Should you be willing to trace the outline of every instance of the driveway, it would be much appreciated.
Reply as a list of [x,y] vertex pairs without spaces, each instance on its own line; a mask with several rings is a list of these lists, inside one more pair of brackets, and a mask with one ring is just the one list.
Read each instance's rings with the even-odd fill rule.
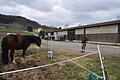
[[[56,49],[56,50],[69,51],[77,53],[82,53],[80,52],[81,50],[81,43],[76,43],[78,42],[74,43],[76,42],[71,42],[57,41],[51,41],[43,40],[42,42],[45,44],[47,44],[49,48]],[[100,44],[100,49],[102,54],[111,56],[120,57],[120,47],[116,46],[101,45]],[[97,47],[97,45],[95,44],[87,44],[86,51],[86,53],[94,52],[98,50]],[[52,47],[51,45],[52,43]]]

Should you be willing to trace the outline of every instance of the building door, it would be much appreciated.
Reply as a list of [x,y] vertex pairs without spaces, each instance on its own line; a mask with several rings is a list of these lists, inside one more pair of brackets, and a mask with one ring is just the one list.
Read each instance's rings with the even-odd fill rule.
[[68,39],[69,41],[73,41],[75,38],[75,30],[69,30],[68,33]]

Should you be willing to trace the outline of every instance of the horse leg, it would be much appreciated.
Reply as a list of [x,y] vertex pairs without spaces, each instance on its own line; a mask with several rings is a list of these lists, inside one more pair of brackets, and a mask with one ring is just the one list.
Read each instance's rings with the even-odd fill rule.
[[8,55],[9,49],[4,48],[3,50],[2,48],[2,60],[5,65],[8,64],[9,64],[9,59]]
[[23,51],[22,56],[25,61],[25,55],[26,49],[23,49]]
[[13,64],[17,64],[16,63],[14,59],[14,54],[15,50],[13,49],[10,50],[10,55],[11,61]]

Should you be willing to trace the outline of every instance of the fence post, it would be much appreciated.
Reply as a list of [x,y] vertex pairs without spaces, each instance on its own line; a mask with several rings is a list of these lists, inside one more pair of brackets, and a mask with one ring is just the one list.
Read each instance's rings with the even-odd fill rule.
[[105,80],[109,80],[107,78],[105,69],[104,64],[100,50],[99,44],[98,46],[97,44],[98,48],[98,51],[100,60],[102,71],[103,75],[103,79]]
[[104,57],[102,58],[104,67],[105,76],[106,80],[108,80],[108,76],[107,69],[105,64]]

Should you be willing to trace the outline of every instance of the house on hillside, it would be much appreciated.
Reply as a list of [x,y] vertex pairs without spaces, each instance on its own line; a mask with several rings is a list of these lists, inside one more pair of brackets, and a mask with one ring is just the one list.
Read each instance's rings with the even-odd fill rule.
[[33,29],[33,32],[38,32],[38,33],[42,30],[44,29],[41,28],[40,28]]
[[60,31],[58,30],[61,30],[59,28],[51,27],[41,27],[43,28],[38,28],[34,29],[34,32],[40,32],[41,30],[46,32],[44,33],[47,35],[54,35],[54,32],[57,34],[58,33],[54,31]]

